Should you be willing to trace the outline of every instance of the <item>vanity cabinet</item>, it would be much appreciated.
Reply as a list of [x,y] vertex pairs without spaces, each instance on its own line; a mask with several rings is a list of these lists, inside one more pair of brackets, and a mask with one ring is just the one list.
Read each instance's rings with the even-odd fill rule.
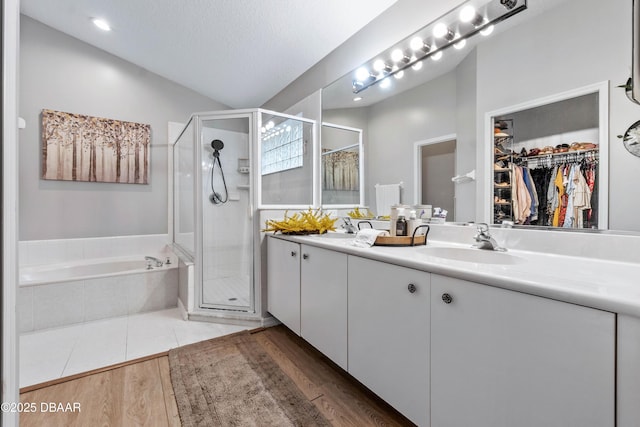
[[568,426],[601,427],[615,426],[615,347],[616,321],[613,313],[432,274],[431,285],[431,427],[449,426],[536,427]]
[[269,237],[268,242],[267,299],[268,311],[276,318],[319,350],[342,368],[347,370],[347,255],[337,252]]
[[347,370],[347,255],[337,252],[306,245],[301,245],[300,314],[300,327],[302,337],[343,369]]
[[267,283],[267,304],[268,310],[271,314],[295,333],[300,336],[300,244],[274,238],[268,238],[267,242],[268,258]]
[[[430,274],[425,272],[350,255],[348,261],[348,325],[349,373],[419,426],[429,426],[429,300],[430,296],[429,283]],[[327,311],[326,316],[332,316],[334,311]]]

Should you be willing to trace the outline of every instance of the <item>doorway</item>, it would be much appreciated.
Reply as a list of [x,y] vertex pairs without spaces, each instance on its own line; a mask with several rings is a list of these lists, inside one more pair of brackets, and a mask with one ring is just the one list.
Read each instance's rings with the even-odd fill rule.
[[414,199],[416,204],[429,205],[433,207],[439,207],[448,211],[447,219],[451,221],[455,218],[455,185],[451,178],[455,176],[455,165],[456,139],[455,135],[449,135],[439,138],[417,142],[415,146],[416,167],[415,192]]

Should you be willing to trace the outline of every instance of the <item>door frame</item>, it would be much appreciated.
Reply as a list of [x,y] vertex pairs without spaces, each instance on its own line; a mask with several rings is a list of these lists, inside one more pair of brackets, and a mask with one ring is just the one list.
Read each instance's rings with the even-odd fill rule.
[[[417,205],[421,204],[422,182],[422,160],[421,151],[422,147],[429,145],[446,142],[453,140],[457,141],[457,135],[453,133],[425,140],[414,142],[413,154],[414,160],[414,204]],[[454,188],[454,208],[455,210],[456,198],[456,188]],[[457,164],[454,163],[454,177],[457,172]]]

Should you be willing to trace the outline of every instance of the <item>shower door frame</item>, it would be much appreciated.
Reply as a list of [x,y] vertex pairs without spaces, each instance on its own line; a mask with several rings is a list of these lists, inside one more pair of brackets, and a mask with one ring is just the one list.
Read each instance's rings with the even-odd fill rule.
[[[195,125],[195,135],[197,139],[195,150],[195,180],[197,190],[195,194],[195,221],[194,225],[195,241],[195,267],[194,271],[195,299],[195,310],[208,312],[212,310],[221,311],[231,316],[253,315],[257,313],[256,302],[260,295],[256,285],[260,276],[260,262],[255,262],[260,259],[259,246],[259,233],[257,229],[255,210],[255,175],[253,167],[256,147],[254,141],[257,123],[258,109],[245,109],[243,110],[226,110],[198,113],[193,114],[197,119]],[[203,121],[219,119],[249,119],[249,165],[251,173],[250,177],[248,219],[251,223],[251,265],[249,295],[249,306],[235,306],[220,304],[204,303],[204,249],[203,245],[204,231],[203,205],[204,201],[203,175],[202,163],[203,159],[203,146],[204,142],[202,138]]]

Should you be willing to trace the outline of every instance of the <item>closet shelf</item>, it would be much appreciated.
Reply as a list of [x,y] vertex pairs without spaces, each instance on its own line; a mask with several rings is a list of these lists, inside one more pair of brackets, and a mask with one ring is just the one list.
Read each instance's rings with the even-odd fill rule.
[[569,151],[557,153],[549,153],[533,156],[520,156],[523,160],[530,159],[542,159],[552,157],[550,158],[561,156],[568,156],[585,154],[592,153],[598,153],[599,151],[596,147],[595,149],[579,150]]

